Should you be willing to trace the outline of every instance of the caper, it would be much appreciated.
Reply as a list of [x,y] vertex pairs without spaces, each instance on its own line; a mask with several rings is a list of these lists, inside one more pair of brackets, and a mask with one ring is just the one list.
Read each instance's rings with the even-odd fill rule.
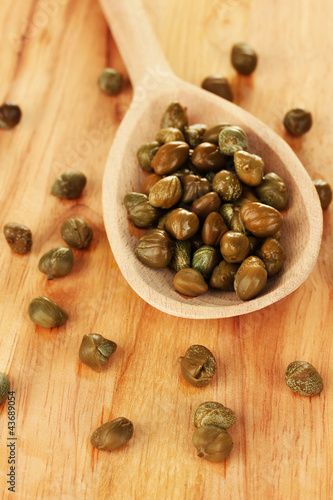
[[198,175],[188,174],[183,177],[181,181],[182,183],[182,196],[181,200],[185,205],[190,203],[211,191],[211,186],[209,180]]
[[20,122],[22,114],[20,107],[16,104],[12,102],[6,102],[0,106],[0,129],[10,129],[16,126]]
[[239,73],[243,75],[249,75],[255,70],[257,63],[258,58],[256,53],[252,47],[248,44],[243,42],[233,45],[231,53],[231,60],[232,64],[237,71]]
[[250,244],[247,236],[243,233],[236,231],[230,230],[223,235],[220,243],[220,247],[221,253],[223,257],[227,262],[232,263],[239,263],[243,261],[249,254],[250,250]]
[[243,301],[252,299],[260,293],[266,284],[267,280],[267,272],[264,263],[258,257],[250,256],[245,259],[240,266],[235,276],[234,286],[237,296]]
[[212,246],[204,245],[194,252],[192,259],[192,268],[198,270],[203,276],[205,280],[209,280],[214,268],[215,268],[221,259],[220,253],[218,249]]
[[213,191],[219,194],[219,195],[224,201],[228,202],[237,200],[241,195],[242,191],[242,187],[240,182],[237,176],[233,173],[226,170],[220,170],[215,176],[212,183]]
[[212,425],[207,425],[196,429],[193,434],[192,441],[197,450],[197,455],[206,460],[212,462],[220,462],[228,458],[233,447],[233,442],[231,437],[225,429]]
[[44,254],[41,258],[39,262],[38,267],[40,271],[47,275],[48,280],[51,280],[55,277],[59,277],[67,275],[73,267],[74,263],[74,257],[73,253],[71,249],[66,247],[57,247],[50,250]]
[[267,271],[268,277],[274,276],[279,272],[283,265],[286,259],[286,253],[281,243],[276,239],[272,237],[268,237],[261,246],[256,252],[256,254],[263,262]]
[[170,213],[165,223],[165,227],[168,233],[178,240],[186,240],[192,237],[196,233],[199,228],[200,223],[198,216],[194,213],[185,209],[177,208]]
[[251,186],[258,186],[261,182],[263,178],[264,174],[264,163],[261,157],[249,153],[245,151],[237,151],[234,156],[234,160],[235,168],[238,178],[245,184]]
[[87,248],[90,244],[92,240],[93,235],[93,231],[91,227],[87,222],[82,219],[77,217],[73,217],[65,220],[62,224],[60,229],[62,237],[67,244],[71,247],[75,249],[82,249]]
[[191,263],[191,244],[189,240],[181,241],[176,240],[174,243],[174,248],[172,258],[169,264],[171,268],[177,272],[182,269],[190,267]]
[[173,251],[173,243],[164,230],[154,229],[150,229],[146,234],[141,237],[138,245],[135,250],[135,252],[141,262],[151,268],[162,268],[168,266],[171,260]]
[[200,172],[208,172],[212,171],[217,172],[226,166],[227,160],[225,156],[221,154],[217,146],[211,143],[207,142],[203,142],[195,148],[191,157],[191,161]]
[[141,193],[146,195],[148,196],[152,187],[160,180],[162,179],[162,177],[154,173],[152,173],[146,177],[141,186]]
[[32,234],[30,229],[25,225],[13,222],[10,222],[4,225],[4,235],[7,242],[11,249],[14,253],[25,254],[29,252],[31,248],[32,244]]
[[140,228],[148,228],[152,226],[158,219],[162,215],[162,210],[156,207],[153,207],[149,202],[148,196],[141,193],[127,193],[124,198],[124,204],[126,208],[127,212],[128,218],[134,225]]
[[280,230],[283,220],[282,215],[274,208],[265,204],[256,202],[251,202],[246,204],[241,208],[240,213],[241,217],[244,222],[246,227],[254,236],[261,237],[265,237],[272,236]]
[[238,206],[235,206],[235,207],[232,218],[230,224],[230,228],[231,230],[241,232],[248,236],[250,235],[250,233],[246,228],[244,223],[240,215],[240,211]]
[[204,222],[202,229],[202,238],[205,245],[218,246],[223,235],[225,233],[228,231],[228,228],[224,221],[223,217],[217,212],[209,213]]
[[82,172],[78,171],[67,171],[56,178],[53,184],[51,189],[51,193],[55,196],[62,199],[75,199],[80,197],[85,186],[87,181],[86,177]]
[[227,126],[230,126],[230,124],[225,122],[221,122],[214,125],[208,128],[207,129],[203,136],[203,142],[209,142],[218,145],[219,135],[222,129]]
[[323,388],[323,382],[322,378],[314,366],[307,362],[301,361],[296,361],[289,364],[285,373],[285,381],[288,386],[292,391],[301,395],[307,396],[311,396],[319,394]]
[[149,172],[153,172],[153,168],[151,164],[151,163],[153,159],[160,147],[160,143],[156,141],[152,141],[144,144],[139,148],[137,152],[137,156],[140,166],[145,170]]
[[182,130],[188,125],[188,120],[186,112],[187,108],[182,107],[180,103],[175,101],[170,103],[163,115],[160,128],[174,127]]
[[239,267],[237,264],[233,264],[226,261],[222,260],[214,269],[209,282],[209,285],[217,289],[225,291],[234,291],[234,279],[237,271]]
[[188,158],[189,154],[189,146],[187,143],[180,141],[173,141],[167,143],[160,147],[156,154],[153,158],[151,164],[156,174],[161,175],[167,175],[174,172],[180,168],[184,164]]
[[98,85],[101,91],[106,94],[110,95],[114,95],[120,92],[122,86],[123,78],[122,74],[115,69],[111,68],[105,68],[101,73],[98,79]]
[[220,403],[211,401],[209,401],[201,404],[196,410],[193,415],[192,419],[194,426],[198,428],[204,426],[211,425],[226,429],[230,427],[236,422],[236,418],[234,412]]
[[200,220],[205,220],[209,213],[217,211],[219,209],[221,202],[220,198],[217,193],[213,192],[209,192],[196,200],[191,204],[191,209],[197,215]]
[[175,289],[180,293],[187,296],[194,297],[201,295],[207,292],[208,286],[200,272],[194,269],[190,268],[181,268],[176,274],[173,281]]
[[234,155],[238,151],[248,151],[248,145],[246,133],[245,134],[244,130],[237,126],[226,126],[222,128],[219,134],[218,144],[221,152],[226,155]]
[[124,417],[120,417],[104,424],[95,430],[91,436],[90,441],[95,448],[100,449],[111,451],[117,450],[123,446],[132,438],[134,431],[134,427],[131,421]]
[[182,376],[192,385],[198,387],[206,386],[212,379],[216,371],[216,361],[211,351],[204,346],[200,345],[193,345],[189,347],[184,356],[179,359]]
[[149,202],[152,206],[161,208],[166,209],[170,208],[176,204],[180,199],[182,195],[182,187],[181,182],[175,175],[170,175],[158,181],[151,189],[149,195]]
[[286,207],[288,200],[288,193],[285,184],[281,178],[276,173],[271,172],[265,175],[260,185],[256,189],[256,193],[260,201],[265,204],[269,205],[278,210],[282,210]]
[[332,200],[332,190],[330,185],[325,181],[321,179],[314,179],[313,182],[319,197],[321,205],[323,210],[327,209]]
[[10,389],[10,383],[9,379],[6,374],[0,372],[0,404],[1,404],[8,398],[8,394]]
[[286,129],[292,136],[299,137],[305,133],[309,131],[312,125],[312,116],[310,111],[302,107],[298,107],[300,108],[295,108],[287,112],[284,118],[284,125]]
[[68,319],[68,315],[66,311],[62,309],[59,305],[54,302],[46,297],[40,296],[34,299],[30,302],[28,311],[30,319],[37,325],[46,328],[50,328],[62,326]]
[[182,132],[182,131],[177,128],[171,127],[167,127],[169,128],[164,128],[159,130],[159,131],[156,135],[155,140],[160,143],[163,144],[170,142],[176,141],[180,141],[184,142],[185,140],[184,136]]
[[199,123],[188,126],[184,128],[185,139],[186,141],[192,149],[195,149],[199,144],[203,142],[203,136],[205,132],[207,129],[207,125]]
[[219,210],[219,212],[222,216],[225,222],[229,229],[231,228],[231,221],[234,213],[235,207],[233,204],[229,203],[225,203],[223,204],[222,204]]
[[101,334],[92,334],[85,334],[82,340],[79,350],[79,357],[82,362],[97,372],[101,372],[110,357],[115,351],[118,348],[116,343],[105,338]]
[[203,89],[204,89],[217,95],[230,101],[233,101],[233,93],[227,79],[217,74],[212,74],[204,79],[201,85]]

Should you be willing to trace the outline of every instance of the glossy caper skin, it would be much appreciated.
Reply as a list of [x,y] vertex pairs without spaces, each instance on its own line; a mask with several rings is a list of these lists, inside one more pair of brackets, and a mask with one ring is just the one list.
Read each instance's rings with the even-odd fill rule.
[[223,203],[220,208],[219,211],[219,212],[222,216],[225,222],[229,229],[231,228],[231,221],[234,214],[235,206],[234,204],[230,203]]
[[180,293],[187,296],[194,297],[201,295],[207,292],[208,286],[200,272],[192,268],[183,268],[178,271],[174,277],[173,283],[176,290]]
[[198,216],[201,221],[205,220],[209,213],[214,212],[218,210],[221,204],[221,200],[217,193],[213,192],[210,192],[194,201],[191,205],[191,210]]
[[93,236],[93,231],[90,225],[85,221],[81,218],[77,217],[74,217],[67,219],[63,222],[60,230],[62,237],[67,244],[72,248],[77,249],[83,249],[88,248],[92,240]]
[[185,268],[189,268],[191,265],[191,257],[192,253],[191,242],[188,240],[183,241],[175,240],[172,258],[169,265],[171,269],[175,270],[177,272]]
[[248,151],[248,143],[246,134],[244,130],[237,126],[224,126],[219,134],[218,142],[220,151],[225,155],[230,156],[234,155],[238,151]]
[[136,255],[142,263],[151,268],[164,268],[170,263],[173,251],[173,244],[167,233],[163,230],[157,229],[151,229],[146,234],[141,237],[138,245],[135,250]]
[[214,269],[209,282],[209,285],[217,289],[225,291],[234,291],[234,279],[237,271],[240,265],[230,263],[224,260],[222,260]]
[[160,129],[155,138],[156,141],[162,144],[175,141],[180,141],[184,142],[185,140],[183,132],[177,128],[172,127],[168,127],[166,128]]
[[184,128],[185,139],[188,144],[189,144],[190,148],[195,149],[199,144],[203,142],[203,136],[207,129],[207,125],[198,123],[189,126]]
[[268,277],[271,277],[275,275],[280,271],[283,266],[286,259],[286,254],[285,250],[282,245],[277,239],[271,237],[267,238],[256,252],[256,254],[263,262],[267,271]]
[[262,291],[266,284],[267,280],[267,272],[264,263],[257,256],[249,256],[241,264],[235,276],[234,284],[235,292],[240,299],[244,301],[249,300],[257,296]]
[[161,146],[152,160],[151,164],[156,174],[161,175],[168,175],[174,172],[182,167],[188,158],[190,149],[188,144],[184,142],[180,141],[173,141],[165,144]]
[[218,246],[223,235],[225,233],[228,231],[228,228],[224,221],[223,217],[217,212],[212,212],[207,215],[203,225],[201,234],[203,242],[207,245],[214,246]]
[[221,197],[223,201],[228,202],[232,202],[238,199],[241,195],[242,191],[242,187],[240,182],[237,176],[233,173],[227,170],[220,170],[215,176],[213,180],[212,185],[213,190]]
[[179,202],[182,196],[182,185],[180,180],[176,176],[170,175],[159,180],[151,189],[149,195],[149,202],[152,206],[161,208],[166,209],[170,208]]
[[179,209],[172,210],[168,217],[165,224],[166,231],[175,238],[179,240],[186,240],[192,237],[198,231],[200,222],[198,216],[194,213],[182,208],[177,208]]
[[51,194],[59,198],[64,199],[75,199],[80,197],[85,186],[87,181],[86,177],[82,172],[78,171],[67,171],[56,178],[52,186],[51,190]]
[[319,197],[322,209],[326,210],[330,204],[332,200],[332,189],[330,185],[325,181],[321,179],[314,179],[313,182]]
[[232,218],[231,217],[230,228],[231,230],[241,232],[248,236],[250,235],[250,232],[247,230],[243,221],[240,214],[240,210],[238,206],[235,206],[235,207]]
[[304,396],[313,396],[319,394],[323,389],[323,382],[322,378],[314,366],[307,362],[301,361],[296,361],[289,364],[285,373],[285,381],[288,387],[294,392]]
[[209,127],[208,127],[206,131],[203,136],[203,142],[209,142],[218,145],[219,137],[219,135],[222,129],[227,126],[230,126],[230,124],[226,122],[221,122]]
[[98,86],[102,92],[108,95],[115,95],[119,93],[121,89],[123,80],[122,74],[113,68],[105,68],[101,73],[98,79]]
[[153,141],[146,143],[139,147],[137,151],[137,156],[139,163],[142,168],[148,172],[153,172],[153,168],[151,164],[151,163],[153,159],[160,147],[160,143],[156,141]]
[[204,79],[201,85],[203,89],[213,93],[229,101],[233,101],[233,93],[228,81],[225,77],[217,74],[212,74]]
[[192,268],[198,270],[203,276],[205,280],[209,280],[212,273],[214,269],[217,265],[221,259],[221,256],[218,248],[213,247],[208,245],[202,245],[199,249],[195,251],[192,257]]
[[244,222],[246,227],[254,236],[261,237],[267,237],[272,236],[279,231],[282,225],[283,218],[279,211],[272,207],[259,202],[251,202],[246,204],[241,208],[240,213],[241,217]]
[[28,310],[30,319],[37,325],[46,328],[50,328],[62,326],[68,319],[68,315],[66,311],[62,309],[59,305],[54,302],[46,297],[40,296],[34,299],[30,302]]
[[254,154],[251,154],[245,151],[237,151],[234,156],[234,162],[236,173],[241,182],[249,186],[258,186],[261,182],[263,178],[264,174],[264,163],[261,157]]
[[196,168],[201,172],[211,172],[209,171],[217,172],[226,166],[227,160],[225,156],[221,154],[217,146],[211,143],[207,142],[203,142],[196,147],[193,152],[191,157],[191,161]]
[[212,425],[205,426],[199,427],[193,433],[192,441],[197,450],[197,455],[202,458],[210,462],[221,462],[227,459],[230,454],[233,447],[233,442],[231,437],[225,429]]
[[150,191],[153,186],[160,180],[162,179],[162,177],[154,173],[152,173],[146,177],[141,186],[140,192],[145,195],[149,196]]
[[101,372],[106,364],[111,355],[116,351],[117,347],[116,343],[105,338],[102,335],[93,333],[94,334],[85,334],[82,340],[79,350],[79,359],[85,364],[97,372]]
[[9,392],[10,388],[10,381],[7,375],[3,373],[0,372],[0,404],[2,404],[8,397]]
[[243,233],[236,231],[230,230],[223,235],[220,244],[220,250],[223,257],[227,262],[232,263],[239,263],[243,261],[249,254],[250,250],[250,244],[247,236]]
[[16,126],[20,122],[22,114],[20,107],[16,103],[10,102],[6,102],[0,106],[0,129],[10,129]]
[[181,199],[182,203],[189,204],[195,200],[206,194],[211,191],[211,187],[210,183],[207,179],[200,176],[192,174],[189,174],[184,176],[181,180],[182,184],[182,197]]
[[296,137],[300,137],[305,133],[309,131],[312,125],[312,116],[310,111],[303,107],[299,107],[291,110],[287,112],[284,118],[283,122],[286,129],[292,136]]
[[28,253],[31,249],[32,245],[32,234],[30,229],[26,226],[22,224],[13,222],[8,222],[10,223],[6,223],[3,229],[5,238],[12,251],[19,254],[24,254]]
[[118,449],[125,445],[132,438],[134,431],[134,427],[131,421],[124,417],[120,417],[104,424],[95,430],[91,436],[90,441],[95,448],[109,451],[113,451]]
[[182,130],[188,125],[187,108],[183,107],[178,101],[173,101],[175,102],[170,103],[163,115],[161,122],[160,128],[174,127]]
[[270,172],[264,176],[262,181],[260,185],[256,188],[256,193],[260,201],[261,202],[274,208],[278,210],[283,210],[287,206],[288,200],[288,193],[284,181],[276,173]]
[[236,417],[233,411],[225,406],[218,402],[212,401],[208,401],[199,405],[195,411],[192,417],[192,421],[194,426],[198,428],[209,425],[213,425],[219,427],[223,429],[227,429],[233,425],[236,421]]
[[255,69],[257,65],[258,58],[256,53],[250,45],[246,43],[241,42],[233,45],[231,53],[231,62],[233,66],[237,71],[239,73],[243,75],[250,75]]
[[216,371],[216,361],[211,351],[204,346],[200,345],[192,345],[187,350],[184,356],[179,359],[182,376],[192,385],[196,387],[202,387],[207,385],[212,379]]
[[124,198],[124,204],[126,208],[127,212],[128,218],[136,227],[143,228],[148,228],[154,225],[154,224],[159,218],[163,214],[162,209],[152,206],[149,202],[148,196],[141,193],[127,193]]
[[42,272],[47,275],[47,279],[51,280],[56,277],[61,277],[67,275],[72,269],[74,265],[74,257],[73,253],[71,249],[66,247],[57,247],[50,250],[43,255],[39,260],[38,269]]

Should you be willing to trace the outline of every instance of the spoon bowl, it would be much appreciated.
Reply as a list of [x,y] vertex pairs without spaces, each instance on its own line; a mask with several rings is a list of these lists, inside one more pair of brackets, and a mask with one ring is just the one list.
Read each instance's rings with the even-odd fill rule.
[[[176,316],[201,319],[237,316],[261,309],[280,300],[298,288],[308,277],[315,265],[320,248],[322,232],[322,209],[312,181],[293,151],[279,136],[260,121],[234,104],[181,80],[171,72],[160,53],[158,60],[154,52],[153,60],[155,65],[139,65],[140,53],[135,59],[132,52],[122,46],[124,25],[131,22],[133,3],[138,3],[136,13],[141,18],[140,27],[145,22],[152,50],[158,50],[157,42],[150,39],[155,36],[149,32],[148,25],[138,0],[122,0],[120,7],[117,0],[101,0],[106,16],[110,20],[123,55],[134,76],[134,94],[132,103],[116,135],[107,161],[103,183],[103,210],[105,226],[113,254],[124,277],[137,294],[148,303],[162,311]],[[248,135],[249,151],[263,157],[266,172],[272,171],[281,176],[287,187],[289,196],[288,207],[283,213],[284,217],[281,240],[286,251],[287,257],[284,267],[278,275],[269,279],[264,290],[257,298],[243,303],[234,293],[210,289],[206,294],[192,298],[181,295],[173,288],[174,272],[168,268],[160,269],[151,269],[143,265],[136,257],[134,251],[140,236],[145,232],[134,227],[128,220],[123,201],[125,194],[132,191],[138,192],[146,174],[139,166],[136,155],[138,149],[142,144],[153,140],[160,127],[160,120],[166,108],[172,101],[178,101],[187,108],[189,124],[204,123],[209,126],[221,121],[242,127]],[[132,36],[137,26],[133,19]],[[131,52],[128,62],[125,56]]]

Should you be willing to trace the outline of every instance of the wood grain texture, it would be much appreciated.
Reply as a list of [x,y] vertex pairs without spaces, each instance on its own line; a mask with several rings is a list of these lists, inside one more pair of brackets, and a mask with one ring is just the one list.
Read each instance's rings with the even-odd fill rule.
[[[0,172],[1,226],[12,219],[30,226],[35,241],[29,256],[13,255],[1,237],[0,309],[0,371],[7,373],[16,392],[17,418],[16,496],[7,492],[7,403],[0,406],[0,479],[2,498],[120,499],[247,499],[272,498],[279,500],[305,498],[331,499],[333,492],[333,451],[332,428],[333,395],[332,330],[333,263],[332,248],[332,206],[324,213],[324,235],[318,262],[309,279],[293,294],[274,305],[246,316],[220,320],[190,320],[175,318],[154,309],[139,298],[122,277],[109,248],[102,220],[101,188],[104,165],[114,134],[131,100],[131,89],[127,77],[123,92],[113,99],[100,94],[95,84],[100,71],[106,64],[126,72],[97,2],[68,0],[3,0],[0,12],[0,47],[1,61],[0,102],[10,98],[22,104],[23,120],[14,131],[0,131]],[[175,0],[143,0],[169,63],[177,75],[197,85],[211,72],[221,72],[230,78],[237,103],[265,122],[289,142],[312,177],[322,176],[333,185],[331,132],[333,123],[332,84],[333,16],[328,0],[298,2],[251,0],[184,0],[181,5]],[[237,423],[229,430],[235,444],[229,459],[223,464],[209,464],[196,457],[191,441],[192,432],[191,415],[196,406],[206,400],[217,400],[236,411]],[[95,236],[89,252],[75,252],[76,262],[71,275],[48,283],[36,266],[43,252],[62,242],[58,229],[63,219],[77,214],[91,222]],[[209,386],[197,390],[181,379],[177,359],[195,342],[207,346],[217,356],[218,374]],[[126,447],[112,454],[92,449],[88,437],[101,423],[122,415],[134,421],[135,435]],[[99,375],[78,362],[78,349],[84,332],[102,333],[119,344],[107,370]],[[305,398],[292,393],[284,384],[283,375],[288,364],[299,358],[315,365],[324,378],[324,390],[319,397]],[[44,293],[69,311],[70,319],[63,328],[48,330],[33,326],[26,313],[31,298]],[[88,175],[88,185],[79,201],[61,201],[48,194],[54,177],[64,170],[77,167]],[[260,56],[259,66],[251,79],[236,76],[229,63],[230,44],[241,39],[253,44]],[[304,104],[313,112],[314,128],[302,139],[291,139],[283,132],[282,117],[291,106]]]

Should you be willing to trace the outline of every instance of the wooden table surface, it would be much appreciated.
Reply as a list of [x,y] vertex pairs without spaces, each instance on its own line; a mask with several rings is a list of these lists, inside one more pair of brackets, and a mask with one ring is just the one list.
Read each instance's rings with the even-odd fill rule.
[[[0,371],[8,374],[15,397],[16,417],[15,466],[15,494],[9,491],[8,402],[0,406],[0,490],[3,498],[42,499],[228,499],[331,499],[333,494],[333,435],[332,290],[333,286],[332,205],[324,214],[324,235],[317,265],[307,281],[287,298],[256,313],[224,320],[183,320],[155,310],[136,295],[123,278],[112,255],[104,229],[101,199],[103,170],[112,140],[132,98],[131,84],[126,76],[123,90],[116,98],[101,94],[95,83],[101,70],[108,65],[126,74],[125,68],[96,0],[2,0],[0,11],[0,101],[15,100],[23,110],[22,122],[13,131],[0,131],[0,172],[1,226],[12,220],[28,225],[34,234],[32,252],[23,256],[12,254],[4,238],[0,238],[1,265],[0,280]],[[197,85],[210,73],[221,73],[230,79],[236,103],[261,119],[289,142],[312,178],[321,177],[333,184],[333,64],[333,14],[329,0],[295,2],[255,0],[144,0],[144,5],[172,68],[177,75]],[[238,422],[229,430],[235,445],[226,462],[213,465],[197,457],[192,443],[192,411],[203,401],[216,400],[235,410]],[[75,251],[75,266],[69,276],[49,281],[36,267],[43,252],[62,244],[59,228],[63,220],[71,216],[82,216],[93,226],[94,238],[89,251]],[[191,344],[204,344],[216,355],[217,373],[211,384],[200,390],[191,386],[180,377],[178,359]],[[135,434],[127,446],[113,453],[93,449],[88,438],[99,425],[121,415],[133,421]],[[324,390],[319,396],[308,398],[293,394],[284,383],[285,368],[293,360],[305,360],[315,365],[324,379]],[[98,374],[79,362],[78,351],[83,334],[97,332],[118,343],[118,348],[104,373]],[[35,326],[26,314],[30,300],[44,294],[64,307],[71,317],[63,327],[50,330]],[[88,182],[81,199],[63,202],[49,194],[54,177],[73,168],[85,172]],[[239,77],[229,63],[230,46],[240,40],[248,41],[259,53],[259,65],[251,78]],[[281,122],[286,111],[301,104],[313,112],[313,129],[301,139],[288,138]]]

